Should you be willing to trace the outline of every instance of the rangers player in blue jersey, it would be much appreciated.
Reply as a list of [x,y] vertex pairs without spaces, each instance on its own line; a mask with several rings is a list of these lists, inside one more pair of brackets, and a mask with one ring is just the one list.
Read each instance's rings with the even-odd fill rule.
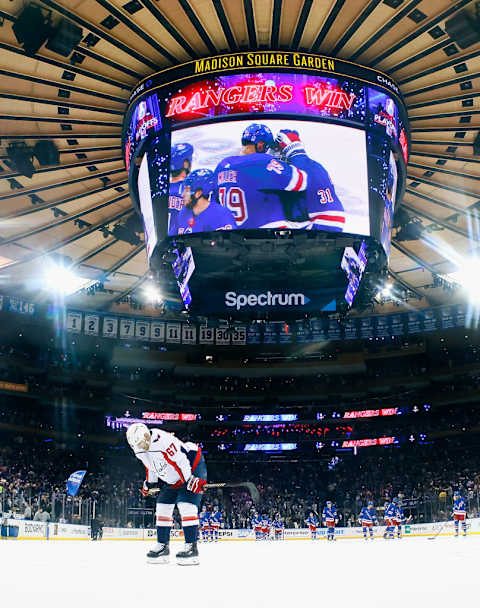
[[327,501],[326,505],[323,510],[322,515],[322,522],[327,528],[327,541],[334,541],[335,539],[334,535],[335,531],[335,526],[338,522],[338,518],[335,505],[331,501]]
[[317,532],[317,528],[319,524],[319,520],[318,519],[314,514],[313,512],[310,512],[309,517],[304,522],[308,525],[312,541],[316,539]]
[[374,535],[373,526],[377,524],[377,520],[374,505],[372,501],[369,501],[367,506],[362,507],[361,511],[359,515],[359,521],[362,527],[364,538],[366,541],[370,537],[371,541],[374,539]]
[[211,514],[207,510],[205,504],[199,514],[199,530],[201,534],[201,540],[205,542],[209,541],[208,540],[208,536],[210,527],[209,519]]
[[455,491],[453,497],[453,514],[455,529],[455,537],[458,537],[459,533],[459,522],[463,523],[462,524],[463,536],[466,537],[467,535],[466,512],[466,500],[462,497],[458,491]]
[[253,123],[244,130],[242,137],[242,154],[225,158],[218,165],[215,171],[216,194],[219,202],[230,210],[234,215],[237,227],[242,229],[304,227],[310,223],[305,220],[301,226],[295,221],[295,211],[287,218],[280,194],[287,192],[302,192],[307,188],[308,178],[306,172],[282,161],[267,153],[269,149],[274,147],[273,135],[266,125]]
[[193,151],[193,147],[187,143],[178,143],[172,147],[171,153],[170,170],[169,202],[168,205],[168,234],[173,235],[177,234],[176,221],[178,214],[184,207],[184,203],[182,194],[183,188],[183,182],[190,172],[192,163]]
[[271,524],[271,520],[266,513],[262,517],[262,536],[263,540],[268,540],[270,534]]
[[396,511],[396,505],[392,502],[386,500],[384,507],[384,517],[386,528],[383,537],[385,539],[394,539],[394,518]]
[[310,222],[309,229],[326,230],[336,232],[343,232],[345,223],[345,213],[344,208],[337,195],[333,184],[326,169],[319,163],[308,156],[297,131],[284,129],[278,132],[275,142],[282,158],[301,171],[303,170],[308,176],[308,187],[299,195],[300,205],[305,207],[305,211]]
[[406,519],[401,505],[399,500],[396,496],[392,501],[395,507],[395,512],[393,518],[393,533],[395,530],[395,526],[397,529],[397,536],[399,539],[402,538],[402,525],[405,523]]
[[272,524],[274,531],[274,536],[275,540],[282,540],[283,538],[283,533],[285,525],[280,515],[278,514],[277,514]]
[[215,542],[218,542],[219,538],[219,533],[221,525],[223,522],[223,516],[218,506],[216,504],[213,508],[213,512],[210,519],[210,525],[212,541],[214,539]]
[[183,182],[183,198],[185,206],[177,216],[177,234],[189,234],[207,231],[230,230],[236,228],[234,217],[229,210],[215,202],[212,196],[214,189],[213,173],[208,169],[199,169],[190,173]]
[[261,517],[255,512],[252,518],[252,525],[255,535],[255,539],[258,540],[262,540],[263,535],[262,532],[262,517]]

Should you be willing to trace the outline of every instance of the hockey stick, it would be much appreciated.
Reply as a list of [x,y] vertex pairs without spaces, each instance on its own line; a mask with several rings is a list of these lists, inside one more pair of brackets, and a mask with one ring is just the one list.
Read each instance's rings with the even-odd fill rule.
[[[249,492],[253,502],[258,503],[260,498],[258,490],[254,483],[250,482],[228,483],[230,482],[218,482],[214,483],[208,483],[204,485],[204,489],[210,489],[230,487],[246,487]],[[151,488],[148,493],[148,495],[153,496],[160,492],[162,490],[159,488]]]
[[436,539],[443,530],[447,524],[449,522],[444,522],[443,524],[434,536],[430,537],[428,537],[428,540],[432,540]]

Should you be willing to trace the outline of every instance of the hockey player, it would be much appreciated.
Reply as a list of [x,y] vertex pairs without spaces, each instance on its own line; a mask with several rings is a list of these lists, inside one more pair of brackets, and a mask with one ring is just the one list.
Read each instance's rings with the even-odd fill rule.
[[384,517],[386,528],[383,537],[385,539],[394,539],[394,518],[396,511],[396,505],[392,502],[386,500],[384,507]]
[[192,442],[182,442],[172,434],[158,429],[149,430],[144,423],[134,423],[127,430],[127,440],[135,455],[146,467],[146,477],[141,490],[145,497],[151,494],[150,490],[155,487],[159,488],[156,499],[157,544],[147,553],[148,563],[169,563],[169,542],[173,511],[176,504],[180,513],[185,539],[184,549],[176,554],[178,565],[195,565],[199,563],[197,543],[198,537],[198,508],[207,478],[207,468],[200,447]]
[[275,540],[282,540],[283,538],[283,534],[285,525],[280,515],[278,514],[277,514],[274,519],[273,523],[272,524],[274,531],[274,536]]
[[372,501],[368,501],[367,506],[362,507],[361,511],[359,515],[359,521],[362,527],[364,538],[366,541],[370,537],[371,541],[374,539],[374,535],[373,526],[378,524],[376,516],[374,505]]
[[184,180],[182,193],[184,205],[177,218],[177,235],[207,231],[230,230],[237,228],[231,211],[214,201],[212,194],[214,190],[213,172],[208,169],[199,169],[190,173]]
[[308,525],[312,541],[316,539],[317,529],[319,522],[318,518],[314,514],[313,512],[310,512],[309,517],[304,522]]
[[210,514],[207,510],[206,506],[204,505],[199,515],[199,530],[201,534],[201,539],[203,542],[207,542],[210,528],[209,523]]
[[255,511],[252,518],[252,526],[255,534],[255,538],[258,542],[258,540],[262,540],[262,519]]
[[334,541],[335,539],[334,532],[335,534],[335,526],[338,522],[338,518],[335,506],[331,501],[327,501],[322,513],[322,522],[327,528],[327,541]]
[[225,158],[218,165],[215,171],[216,194],[219,202],[233,212],[237,227],[242,229],[304,227],[309,224],[307,217],[302,225],[296,224],[294,211],[287,219],[280,195],[285,192],[300,192],[306,190],[308,178],[305,172],[274,157],[266,152],[274,145],[273,135],[266,125],[254,123],[246,128],[242,135],[242,154]]
[[262,539],[264,540],[268,540],[269,538],[271,526],[271,520],[266,513],[262,517]]
[[172,147],[171,153],[170,170],[169,200],[168,207],[168,234],[173,235],[177,234],[177,224],[176,220],[179,212],[183,209],[184,203],[182,194],[184,181],[191,171],[193,152],[193,146],[187,143],[178,143]]
[[308,218],[311,223],[307,228],[339,232],[343,232],[345,223],[345,210],[336,193],[334,186],[326,169],[319,163],[308,156],[297,131],[285,129],[278,132],[275,142],[282,158],[298,169],[308,174],[308,187],[298,196],[300,200],[299,204],[304,207]]
[[453,497],[453,514],[455,529],[455,537],[458,537],[459,533],[459,522],[462,522],[463,537],[467,537],[466,511],[466,500],[462,497],[458,491],[455,491]]
[[219,533],[221,525],[223,521],[223,516],[217,504],[213,508],[213,512],[211,516],[210,523],[211,535],[215,542],[218,542],[219,538]]
[[397,529],[397,538],[402,538],[402,526],[405,522],[406,519],[404,514],[403,509],[397,497],[395,497],[392,501],[395,507],[395,512],[393,516],[393,533],[395,530],[395,526]]

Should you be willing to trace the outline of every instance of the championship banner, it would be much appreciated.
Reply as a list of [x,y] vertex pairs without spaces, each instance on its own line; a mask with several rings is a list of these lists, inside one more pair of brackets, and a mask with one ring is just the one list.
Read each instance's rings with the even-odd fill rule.
[[99,336],[99,328],[100,318],[98,315],[90,314],[86,314],[85,317],[84,330],[84,334],[88,335]]
[[247,344],[259,345],[261,342],[261,334],[260,325],[256,323],[252,323],[254,324],[249,325],[247,329]]
[[308,342],[308,335],[309,333],[308,328],[305,322],[300,320],[295,323],[295,328],[296,342],[299,344],[303,344]]
[[[288,344],[293,343],[293,329],[288,323],[280,324],[279,331],[279,340],[280,344]],[[309,336],[309,341],[311,341],[311,333]]]
[[455,328],[455,307],[446,307],[441,309],[440,316],[441,328],[446,329]]
[[375,318],[375,328],[374,333],[377,338],[386,338],[392,335],[390,330],[389,317],[387,316],[380,316]]
[[360,339],[370,339],[374,337],[374,326],[372,317],[360,318]]
[[274,323],[266,323],[264,328],[263,341],[264,344],[277,344],[278,340],[277,339],[277,325]]
[[8,296],[3,297],[3,309],[10,312],[22,314],[34,315],[36,310],[35,304],[16,297]]
[[72,333],[77,333],[77,334],[81,333],[82,326],[82,322],[83,314],[80,312],[68,312],[66,318],[66,330]]
[[436,314],[434,310],[425,310],[423,314],[423,330],[426,332],[432,332],[438,329],[437,319]]
[[328,339],[333,341],[337,341],[341,340],[341,326],[338,320],[330,320],[328,323]]
[[323,342],[328,340],[327,333],[322,320],[318,319],[315,319],[310,322],[312,334],[312,342]]
[[391,336],[402,336],[405,334],[404,321],[405,323],[404,314],[394,314],[389,317],[390,322]]
[[66,483],[66,493],[74,498],[77,495],[78,491],[87,471],[85,470],[80,470],[71,474],[68,479]]
[[357,331],[357,327],[356,320],[354,319],[349,319],[345,321],[344,330],[344,339],[347,340],[355,340],[358,338]]
[[415,312],[408,312],[407,315],[407,330],[408,334],[413,334],[420,333],[422,329],[421,326],[422,316],[421,318],[421,313]]

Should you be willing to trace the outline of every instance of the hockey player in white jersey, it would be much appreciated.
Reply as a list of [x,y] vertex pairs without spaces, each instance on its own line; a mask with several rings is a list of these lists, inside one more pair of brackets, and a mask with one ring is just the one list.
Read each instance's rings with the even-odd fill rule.
[[127,440],[135,455],[145,465],[146,477],[141,492],[146,497],[154,487],[159,490],[156,496],[156,514],[157,544],[147,553],[147,562],[152,563],[168,563],[170,532],[173,521],[173,511],[176,504],[180,513],[185,540],[185,548],[176,555],[178,565],[195,565],[199,563],[197,543],[199,522],[198,511],[207,476],[206,465],[199,446],[190,442],[184,443],[172,434],[158,429],[149,430],[144,423],[134,423],[127,429]]

